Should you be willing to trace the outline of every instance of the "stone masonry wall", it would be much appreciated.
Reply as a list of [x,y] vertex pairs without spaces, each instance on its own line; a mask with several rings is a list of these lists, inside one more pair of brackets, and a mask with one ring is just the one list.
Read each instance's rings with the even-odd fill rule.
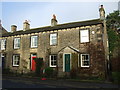
[[[88,50],[89,46],[90,45],[94,45],[96,46],[100,41],[102,44],[102,37],[103,29],[101,24],[97,24],[99,25],[94,25],[82,27],[70,28],[66,29],[58,30],[43,32],[28,34],[14,36],[6,37],[4,38],[7,38],[7,45],[5,52],[7,57],[6,58],[7,63],[6,64],[6,68],[9,67],[13,70],[18,70],[19,72],[23,71],[21,70],[30,71],[30,65],[31,61],[30,60],[30,56],[32,53],[36,53],[37,55],[37,57],[43,57],[43,58],[46,63],[46,67],[49,66],[49,55],[52,54],[56,54],[60,55],[58,57],[59,61],[64,59],[63,58],[62,53],[58,54],[58,50],[59,51],[64,48],[68,46],[71,46],[79,50],[81,55],[81,53],[88,53],[89,55],[90,51]],[[90,31],[90,42],[86,43],[80,43],[80,30],[83,29],[89,29]],[[20,54],[20,63],[19,67],[13,67],[12,64],[12,58],[13,54]],[[38,47],[36,48],[31,48],[30,45],[30,37],[33,35],[37,35],[38,37]],[[53,33],[57,33],[58,36],[57,41],[58,41],[57,45],[53,46],[50,46],[50,34]],[[13,39],[16,37],[20,37],[21,39],[20,49],[15,50],[14,48],[13,50]],[[84,73],[88,74],[86,73],[88,72],[92,73],[96,68],[95,69],[92,65],[92,69],[90,68],[81,68],[81,67],[79,64],[80,74],[84,72]],[[98,72],[100,69],[103,73],[104,71],[104,65],[103,65],[104,61],[104,57],[101,59],[99,59],[100,61],[102,60],[103,62],[95,66],[100,68],[97,68]],[[92,54],[90,54],[90,57],[91,65],[95,64],[94,61]],[[103,47],[102,45],[98,47],[100,48]],[[101,52],[104,52],[104,50],[102,49],[103,51]],[[94,52],[93,49],[92,52]],[[61,65],[60,69],[62,67]],[[59,62],[58,64],[60,64]],[[87,69],[87,72],[86,71]]]

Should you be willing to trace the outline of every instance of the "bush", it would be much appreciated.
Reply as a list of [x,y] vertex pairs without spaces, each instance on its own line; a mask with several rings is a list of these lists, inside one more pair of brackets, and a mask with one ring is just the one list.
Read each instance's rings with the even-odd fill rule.
[[53,77],[54,70],[52,70],[54,69],[49,67],[45,69],[45,76],[48,77]]
[[44,63],[43,58],[36,58],[34,59],[36,63],[36,68],[35,72],[38,77],[39,75],[42,76],[42,68]]
[[70,73],[70,77],[73,78],[77,78],[77,70],[73,68],[74,69],[71,69]]
[[5,74],[10,74],[11,72],[10,73],[10,68],[6,68],[2,70],[2,73]]
[[112,76],[114,80],[115,83],[120,83],[120,72],[112,72]]

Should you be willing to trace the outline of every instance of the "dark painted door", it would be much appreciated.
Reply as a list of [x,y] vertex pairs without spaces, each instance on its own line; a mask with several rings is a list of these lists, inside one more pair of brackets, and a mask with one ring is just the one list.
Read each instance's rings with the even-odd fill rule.
[[70,72],[70,54],[65,54],[65,72]]
[[5,67],[5,54],[1,54],[2,62],[2,69],[6,68]]
[[2,57],[2,68],[4,68],[5,64],[4,66],[5,62],[5,57]]

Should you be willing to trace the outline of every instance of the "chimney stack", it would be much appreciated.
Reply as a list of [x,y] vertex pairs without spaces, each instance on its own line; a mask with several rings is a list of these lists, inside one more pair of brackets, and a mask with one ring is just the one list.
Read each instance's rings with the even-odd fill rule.
[[30,25],[28,21],[26,19],[25,22],[23,24],[23,30],[25,31],[30,29]]
[[105,11],[103,5],[101,5],[99,9],[100,17],[101,20],[104,20],[105,18]]
[[53,26],[57,25],[57,22],[55,14],[53,14],[53,18],[51,20],[51,26]]
[[15,25],[11,25],[11,32],[15,32],[17,30],[17,26]]

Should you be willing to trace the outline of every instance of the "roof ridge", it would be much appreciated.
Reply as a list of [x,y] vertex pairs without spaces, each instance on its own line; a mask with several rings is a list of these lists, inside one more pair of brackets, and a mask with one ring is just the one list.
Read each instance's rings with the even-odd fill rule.
[[13,32],[9,32],[7,33],[2,35],[3,37],[10,36],[18,35],[25,34],[35,33],[42,32],[51,31],[58,30],[62,29],[61,30],[63,29],[72,28],[86,26],[90,25],[103,24],[100,19],[93,19],[91,20],[87,20],[83,21],[73,22],[61,24],[59,24],[55,26],[46,26],[38,28],[33,28],[25,31],[21,30],[19,30],[15,32],[11,33]]

